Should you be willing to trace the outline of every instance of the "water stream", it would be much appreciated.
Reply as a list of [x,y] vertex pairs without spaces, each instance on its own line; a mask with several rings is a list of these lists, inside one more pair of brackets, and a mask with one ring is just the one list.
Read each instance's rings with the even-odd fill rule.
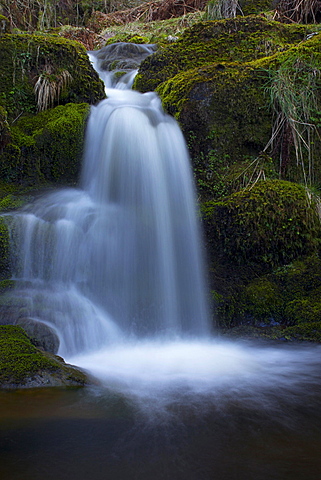
[[[79,188],[60,190],[42,197],[9,218],[15,252],[14,277],[18,284],[13,296],[24,306],[26,317],[45,323],[53,328],[60,340],[59,352],[66,360],[87,370],[99,380],[99,385],[83,395],[91,400],[71,400],[75,413],[90,410],[89,418],[98,414],[106,430],[113,430],[117,449],[106,433],[106,455],[102,455],[96,441],[91,440],[100,453],[88,453],[89,470],[77,469],[65,476],[60,473],[39,478],[79,479],[122,478],[196,479],[315,479],[320,465],[315,455],[309,476],[289,474],[292,455],[286,456],[286,466],[276,462],[269,475],[264,473],[268,466],[262,459],[258,467],[245,455],[233,463],[230,457],[238,458],[235,450],[248,435],[248,448],[255,448],[256,437],[273,450],[270,440],[274,435],[283,435],[282,452],[289,438],[300,438],[300,453],[304,440],[297,430],[306,422],[313,431],[307,442],[312,445],[321,427],[319,415],[313,415],[320,407],[321,349],[317,346],[264,346],[257,344],[223,341],[211,333],[200,235],[193,182],[186,145],[177,123],[162,110],[159,98],[154,93],[140,94],[129,89],[134,77],[138,53],[151,54],[154,46],[128,46],[121,44],[91,54],[92,62],[105,80],[107,99],[92,108],[87,130],[84,164]],[[106,420],[106,413],[111,411],[112,397],[123,406],[114,433],[114,420]],[[113,465],[110,477],[102,475],[96,461]],[[76,457],[84,454],[89,443],[79,443]],[[139,445],[140,453],[131,457],[134,445]],[[128,418],[135,418],[134,425],[128,426]],[[116,458],[128,461],[125,468]],[[193,460],[195,468],[189,463],[189,451]],[[80,435],[86,435],[86,421]],[[196,460],[197,454],[202,460],[202,466]],[[214,463],[219,476],[213,474]],[[30,478],[38,478],[34,470]],[[111,65],[117,70],[110,73]],[[265,434],[258,433],[266,427]]]

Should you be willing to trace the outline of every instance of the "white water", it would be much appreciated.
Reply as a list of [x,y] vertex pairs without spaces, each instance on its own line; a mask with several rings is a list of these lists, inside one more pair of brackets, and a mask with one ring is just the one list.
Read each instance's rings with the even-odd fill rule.
[[[313,363],[319,349],[284,350],[272,348],[264,349],[219,341],[211,339],[194,190],[187,151],[181,132],[175,121],[163,112],[158,97],[153,93],[142,94],[126,89],[135,75],[129,72],[116,84],[114,75],[100,72],[107,84],[108,98],[92,109],[87,131],[85,158],[80,188],[61,190],[44,197],[11,218],[12,229],[16,252],[15,278],[19,279],[21,285],[15,293],[25,310],[25,315],[53,326],[61,341],[59,353],[70,362],[89,370],[110,388],[146,403],[148,398],[154,406],[172,401],[175,395],[193,394],[210,396],[217,401],[217,395],[235,394],[239,399],[251,397],[265,405],[268,397],[257,392],[265,390],[296,396],[305,380],[312,385],[317,371]],[[103,61],[100,53],[92,55],[97,69]]]

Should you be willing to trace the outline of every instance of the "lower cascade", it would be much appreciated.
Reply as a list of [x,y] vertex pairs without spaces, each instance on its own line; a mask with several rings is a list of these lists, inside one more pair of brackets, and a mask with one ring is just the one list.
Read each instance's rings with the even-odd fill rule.
[[[280,395],[294,401],[302,391],[315,383],[321,369],[315,360],[320,351],[319,347],[285,349],[225,342],[211,336],[196,201],[188,154],[182,134],[175,120],[163,112],[159,99],[155,93],[141,94],[130,89],[140,53],[144,56],[153,52],[154,46],[129,46],[118,44],[90,54],[90,58],[106,84],[107,99],[92,108],[87,128],[84,164],[79,188],[60,190],[43,196],[21,210],[6,217],[11,232],[15,279],[17,285],[13,293],[14,304],[20,306],[25,317],[44,324],[54,330],[60,341],[59,353],[69,362],[89,370],[107,386],[136,399],[143,399],[144,407],[160,409],[162,402],[166,405],[172,394],[182,402],[191,391],[202,398],[206,394],[217,402],[232,398],[265,408],[276,404]],[[118,71],[108,71],[115,62]],[[122,56],[120,62],[115,61],[115,53]],[[135,65],[127,55],[135,57]]]

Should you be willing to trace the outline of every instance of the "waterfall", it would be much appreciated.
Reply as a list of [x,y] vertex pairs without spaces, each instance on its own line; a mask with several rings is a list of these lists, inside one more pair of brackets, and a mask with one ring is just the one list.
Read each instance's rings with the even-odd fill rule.
[[[141,94],[129,89],[135,74],[132,69],[139,63],[139,53],[143,59],[154,50],[154,46],[115,44],[89,55],[106,84],[107,99],[92,107],[86,132],[84,162],[79,189],[64,189],[44,196],[9,218],[15,251],[14,276],[18,285],[15,294],[25,311],[25,315],[53,327],[60,337],[60,354],[66,356],[92,351],[132,338],[174,338],[178,336],[196,337],[205,336],[209,333],[206,296],[195,195],[187,150],[180,130],[174,119],[164,113],[156,93]],[[110,71],[112,64],[117,70]]]
[[[43,196],[16,213],[5,216],[10,227],[16,287],[12,294],[13,305],[22,317],[46,324],[53,329],[60,339],[59,352],[68,362],[90,371],[101,382],[98,388],[104,398],[106,389],[134,402],[140,411],[153,419],[166,414],[169,420],[180,405],[191,406],[192,418],[196,412],[209,408],[218,409],[238,404],[267,412],[275,418],[297,408],[298,399],[306,400],[306,392],[313,391],[320,382],[320,347],[264,347],[242,342],[229,342],[210,336],[199,227],[195,195],[187,150],[181,133],[175,121],[163,112],[159,99],[155,93],[140,94],[129,89],[135,74],[139,51],[144,56],[154,50],[153,46],[128,46],[120,44],[89,55],[106,84],[107,99],[92,108],[88,124],[81,181],[78,189],[63,189]],[[116,53],[122,59],[118,62],[115,58]],[[134,64],[129,55],[134,55]]]

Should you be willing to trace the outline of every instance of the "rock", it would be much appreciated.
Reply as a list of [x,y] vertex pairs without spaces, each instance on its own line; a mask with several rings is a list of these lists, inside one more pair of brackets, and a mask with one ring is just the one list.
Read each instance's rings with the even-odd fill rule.
[[41,351],[32,344],[30,339],[21,327],[17,326],[0,326],[0,388],[5,389],[45,387],[78,386],[84,386],[88,381],[86,375],[81,371],[63,362],[60,357]]
[[85,103],[93,104],[104,98],[105,94],[103,84],[91,64],[85,48],[77,42],[53,35],[13,34],[6,34],[0,37],[0,71],[1,77],[0,92],[1,104],[7,111],[9,123],[18,119],[23,114],[35,113],[39,110],[69,103]]
[[16,122],[11,129],[13,140],[3,151],[0,155],[0,176],[10,182],[20,182],[25,184],[37,184],[44,181],[59,182],[60,184],[74,182],[78,180],[81,167],[85,127],[90,108],[87,103],[78,104],[70,103],[46,110],[32,116],[22,117]]
[[40,321],[29,318],[23,318],[17,320],[16,324],[23,328],[29,337],[31,337],[38,347],[40,347],[47,352],[55,354],[58,352],[60,341],[58,336],[52,328],[45,324]]

